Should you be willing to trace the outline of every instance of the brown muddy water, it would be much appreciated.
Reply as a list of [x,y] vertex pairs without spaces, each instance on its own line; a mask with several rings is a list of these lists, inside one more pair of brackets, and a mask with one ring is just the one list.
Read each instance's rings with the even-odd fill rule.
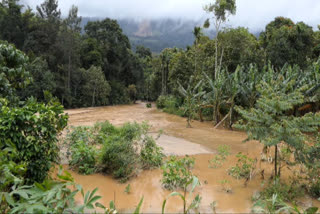
[[[186,128],[186,119],[177,116],[164,113],[154,108],[146,108],[144,102],[133,105],[112,106],[104,107],[75,109],[66,111],[69,115],[69,126],[92,125],[97,122],[108,120],[115,125],[121,125],[127,122],[138,122],[147,121],[152,127],[150,131],[155,132],[163,130],[164,134],[156,141],[162,147],[167,155],[189,155],[195,158],[195,166],[192,172],[200,178],[201,186],[197,187],[193,197],[199,194],[202,198],[199,211],[203,213],[211,213],[210,202],[216,201],[217,205],[215,210],[219,213],[247,213],[251,211],[252,204],[251,200],[252,196],[262,188],[261,183],[266,182],[271,175],[271,171],[273,166],[267,163],[258,161],[257,168],[257,173],[245,188],[244,180],[237,180],[228,175],[227,171],[231,166],[235,166],[237,160],[235,156],[239,151],[259,160],[262,147],[258,142],[253,142],[241,143],[246,137],[245,133],[220,129],[213,129],[213,125],[209,122],[202,123],[197,121],[192,122],[193,128]],[[143,213],[161,213],[162,202],[170,192],[162,188],[161,183],[162,176],[160,168],[155,170],[143,171],[136,177],[131,179],[127,183],[122,184],[108,176],[99,174],[89,175],[80,175],[69,170],[74,177],[76,182],[82,185],[85,190],[92,190],[97,187],[99,188],[97,194],[102,196],[101,203],[108,205],[110,200],[115,200],[116,206],[119,212],[128,212],[133,211],[139,202],[141,197],[144,197],[142,208]],[[223,165],[218,169],[208,168],[208,162],[214,155],[219,145],[228,145],[231,149],[231,154]],[[167,203],[166,212],[175,213],[182,212],[182,202],[180,198],[176,197],[172,197]],[[308,206],[316,206],[320,207],[320,202],[305,197],[302,201],[301,205]],[[227,179],[230,183],[227,187],[231,192],[224,192],[221,181]],[[131,194],[124,193],[125,188],[129,183],[131,187]],[[265,171],[265,181],[261,177],[259,173],[263,168]],[[289,174],[284,170],[282,179],[288,179]],[[67,165],[63,166],[67,169]],[[78,200],[82,200],[79,196]]]

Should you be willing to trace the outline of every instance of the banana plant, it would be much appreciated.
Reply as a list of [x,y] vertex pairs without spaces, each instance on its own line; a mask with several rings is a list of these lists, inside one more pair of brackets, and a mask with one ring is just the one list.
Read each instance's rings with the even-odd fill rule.
[[197,100],[205,94],[205,92],[200,90],[199,92],[198,89],[202,84],[202,80],[200,80],[193,88],[194,76],[191,76],[189,80],[189,82],[187,88],[185,88],[178,82],[179,87],[178,89],[180,93],[185,99],[186,108],[185,109],[185,113],[187,116],[187,127],[190,128],[191,128],[191,121],[192,113],[195,111],[196,105]]
[[207,94],[205,99],[211,104],[212,104],[213,110],[213,119],[216,125],[220,122],[220,117],[221,115],[220,110],[222,105],[226,103],[227,96],[225,92],[228,75],[226,71],[224,70],[219,70],[217,74],[215,79],[211,79],[208,75],[204,73],[204,75],[206,78],[209,85],[211,91]]

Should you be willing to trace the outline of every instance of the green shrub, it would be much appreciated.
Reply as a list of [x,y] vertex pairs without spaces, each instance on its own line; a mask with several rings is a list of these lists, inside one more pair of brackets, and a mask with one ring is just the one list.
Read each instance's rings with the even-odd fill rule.
[[93,136],[92,131],[90,127],[83,126],[80,126],[76,127],[70,127],[72,128],[67,130],[67,134],[64,140],[65,144],[70,145],[72,145],[80,141],[86,142],[88,144],[94,144]]
[[133,175],[137,163],[139,158],[136,152],[132,142],[124,139],[119,136],[114,136],[106,139],[103,145],[101,153],[101,159],[102,171],[106,173],[112,174],[115,178],[119,178],[125,181],[129,179],[129,177]]
[[156,106],[158,109],[162,109],[166,107],[165,106],[166,96],[162,95],[160,95],[156,101]]
[[[83,174],[91,174],[97,171],[109,174],[123,181],[128,180],[131,176],[135,174],[137,170],[142,168],[147,169],[161,166],[163,157],[162,151],[156,144],[153,138],[148,135],[149,125],[146,123],[139,124],[135,122],[133,123],[127,123],[118,128],[113,126],[110,122],[106,121],[104,122],[96,123],[92,128],[84,127],[77,127],[68,133],[65,141],[69,148],[68,152],[71,155],[70,166],[74,169]],[[97,144],[102,144],[102,147],[98,153]]]
[[146,103],[146,107],[148,108],[152,108],[152,104],[150,103]]
[[183,158],[178,159],[177,157],[173,156],[171,156],[162,167],[163,173],[162,183],[164,187],[165,188],[171,190],[177,188],[183,188],[186,183],[188,183],[192,180],[193,176],[191,170],[193,167],[195,162],[194,158],[191,158],[187,156]]
[[106,122],[97,122],[93,127],[91,130],[91,131],[93,134],[94,138],[94,142],[97,144],[103,144],[104,141],[106,137],[110,136],[117,135],[119,134],[119,130],[108,121],[104,121]]
[[214,158],[210,160],[209,161],[209,167],[212,168],[216,168],[221,167],[223,163],[226,159],[227,156],[230,155],[230,147],[226,145],[220,145],[218,148],[218,154],[214,156]]
[[248,157],[249,156],[243,155],[241,152],[236,155],[236,156],[238,159],[236,166],[231,167],[228,171],[229,175],[230,175],[238,179],[244,178],[247,179],[251,179],[253,173],[256,167],[256,160],[253,159]]
[[140,154],[142,165],[143,168],[147,169],[156,167],[160,167],[162,164],[162,162],[164,155],[162,152],[162,148],[158,147],[156,144],[156,143],[152,137],[148,136],[146,136],[144,140]]
[[[17,186],[23,183],[23,180],[26,169],[25,167],[25,163],[19,163],[15,162],[16,159],[18,155],[18,152],[13,144],[9,142],[6,142],[6,144],[0,144],[0,192],[4,192],[9,191],[13,188],[13,190]],[[2,211],[1,205],[1,201],[0,202],[0,211]]]
[[123,138],[128,141],[135,141],[140,140],[143,134],[147,134],[146,133],[149,128],[149,126],[145,123],[143,123],[140,125],[136,122],[132,123],[126,123],[120,128],[119,129],[119,135]]
[[26,163],[27,170],[25,176],[27,183],[42,182],[47,176],[49,171],[53,164],[58,162],[59,149],[57,143],[58,139],[57,138],[58,134],[64,129],[67,124],[68,116],[63,114],[63,108],[59,103],[51,102],[49,104],[39,103],[31,99],[30,99],[21,106],[9,107],[5,102],[0,108],[0,145],[4,145],[5,141],[10,141],[14,144],[18,151],[16,161],[17,163],[24,162]]
[[277,179],[269,182],[266,186],[260,193],[258,199],[267,199],[272,198],[273,195],[277,195],[280,201],[281,200],[287,202],[292,202],[297,198],[304,195],[304,192],[302,186],[295,180],[292,181],[288,184],[281,182]]
[[95,173],[96,169],[96,165],[97,151],[94,146],[90,145],[89,145],[83,141],[80,140],[70,146],[71,158],[70,162],[69,160],[69,166],[70,164],[71,168],[76,169],[79,173],[84,174],[91,174]]

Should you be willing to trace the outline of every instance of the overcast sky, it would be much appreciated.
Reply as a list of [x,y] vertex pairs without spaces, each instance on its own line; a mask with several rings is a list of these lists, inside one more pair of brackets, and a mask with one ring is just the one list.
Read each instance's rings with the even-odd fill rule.
[[[198,19],[206,17],[206,13],[202,10],[204,5],[209,2],[214,2],[214,0],[130,0],[59,0],[59,4],[63,15],[67,15],[69,8],[73,4],[79,7],[79,15],[89,17],[133,18],[144,19],[169,17],[172,18],[179,18]],[[237,14],[230,19],[229,25],[234,26],[242,26],[250,28],[251,30],[258,29],[263,29],[265,25],[277,16],[282,16],[291,18],[294,22],[303,21],[315,28],[320,22],[320,0],[236,0],[237,8]],[[33,8],[38,4],[44,1],[42,0],[22,0],[26,2]]]

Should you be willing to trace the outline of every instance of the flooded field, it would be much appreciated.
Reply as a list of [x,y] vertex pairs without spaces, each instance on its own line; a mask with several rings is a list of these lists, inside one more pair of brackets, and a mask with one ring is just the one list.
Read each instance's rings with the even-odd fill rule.
[[[203,123],[196,121],[192,121],[193,128],[186,128],[186,119],[173,115],[166,114],[154,108],[146,108],[144,103],[139,103],[134,105],[112,106],[107,107],[91,108],[69,110],[65,111],[69,114],[69,126],[92,125],[96,122],[108,120],[115,125],[121,125],[127,122],[131,122],[135,121],[139,122],[146,121],[152,126],[151,131],[154,136],[159,130],[163,130],[163,134],[156,142],[162,146],[166,155],[189,155],[195,157],[195,166],[193,170],[194,174],[198,176],[202,185],[196,188],[195,196],[198,192],[202,198],[200,208],[200,212],[205,213],[212,212],[210,202],[217,201],[216,211],[220,213],[228,213],[235,212],[239,213],[250,212],[252,204],[251,198],[261,187],[263,180],[259,173],[260,169],[265,169],[265,182],[271,175],[272,165],[264,162],[260,162],[260,154],[263,147],[257,142],[253,142],[241,143],[246,137],[245,133],[220,129],[213,129],[213,125],[207,121]],[[133,178],[123,185],[109,176],[99,174],[89,175],[80,175],[74,172],[70,171],[74,177],[76,182],[82,185],[85,190],[92,190],[96,187],[100,188],[97,194],[103,196],[101,202],[107,206],[110,200],[115,200],[117,209],[121,212],[132,211],[138,203],[141,197],[144,196],[144,202],[141,210],[146,213],[160,213],[163,201],[170,192],[162,188],[161,183],[162,174],[160,169],[155,170],[142,171],[137,177]],[[239,151],[253,158],[257,158],[257,173],[251,181],[245,187],[244,180],[237,180],[228,175],[227,171],[230,167],[235,165],[237,160],[235,156]],[[231,154],[221,168],[215,169],[208,167],[208,162],[216,152],[219,145],[228,145],[231,149]],[[166,212],[182,212],[182,201],[177,197],[173,197],[167,202]],[[221,181],[226,179],[230,181],[229,187],[231,192],[225,192],[222,187]],[[307,198],[303,200],[306,205],[320,206],[319,202]],[[131,187],[131,194],[124,193],[125,188],[129,183]],[[284,169],[282,179],[288,179],[288,174]],[[67,165],[63,166],[67,169]]]

